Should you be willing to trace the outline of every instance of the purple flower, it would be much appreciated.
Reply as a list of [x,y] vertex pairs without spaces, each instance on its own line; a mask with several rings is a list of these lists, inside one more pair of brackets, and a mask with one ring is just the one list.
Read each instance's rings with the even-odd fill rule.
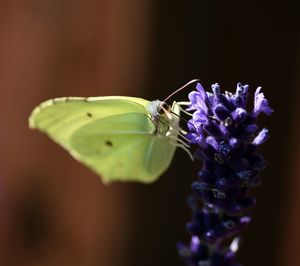
[[274,110],[269,107],[269,103],[267,99],[265,98],[263,93],[261,91],[260,93],[261,87],[258,87],[255,92],[254,103],[254,107],[253,114],[255,118],[262,112],[268,115],[272,114],[273,111]]
[[197,83],[196,87],[197,91],[194,91],[189,94],[190,106],[187,110],[197,110],[206,114],[207,113],[206,98],[207,98],[206,93],[204,89],[200,83]]
[[263,143],[267,140],[269,136],[268,129],[264,128],[264,130],[263,128],[255,138],[252,143],[256,145],[259,145]]
[[191,236],[190,244],[179,243],[177,247],[180,255],[188,266],[238,266],[236,259],[236,254],[238,250],[239,234],[251,223],[251,208],[256,205],[256,200],[251,194],[251,189],[260,184],[260,171],[265,167],[266,163],[263,157],[258,151],[258,146],[264,143],[269,138],[269,132],[265,128],[257,133],[259,128],[256,122],[257,117],[261,113],[269,115],[273,112],[260,87],[256,90],[254,98],[254,110],[249,112],[246,110],[249,86],[238,83],[235,93],[226,92],[222,94],[219,84],[212,84],[212,93],[205,91],[199,82],[196,87],[197,91],[193,91],[189,95],[190,104],[187,110],[193,111],[192,118],[188,124],[188,132],[187,136],[191,141],[191,145],[195,145],[196,150],[193,156],[203,162],[203,166],[198,175],[198,179],[192,183],[193,196],[189,197],[188,203],[193,213],[193,219],[187,223],[186,229]]

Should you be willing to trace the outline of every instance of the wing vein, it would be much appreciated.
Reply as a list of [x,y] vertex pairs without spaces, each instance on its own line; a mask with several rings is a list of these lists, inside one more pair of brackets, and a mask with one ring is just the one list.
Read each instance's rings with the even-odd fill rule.
[[152,135],[152,133],[145,132],[139,131],[107,131],[105,132],[100,132],[97,134],[102,135],[108,135],[106,134],[113,135]]
[[149,164],[151,157],[152,149],[153,151],[154,138],[152,138],[151,143],[150,143],[148,151],[147,150],[146,163],[147,169],[149,169]]

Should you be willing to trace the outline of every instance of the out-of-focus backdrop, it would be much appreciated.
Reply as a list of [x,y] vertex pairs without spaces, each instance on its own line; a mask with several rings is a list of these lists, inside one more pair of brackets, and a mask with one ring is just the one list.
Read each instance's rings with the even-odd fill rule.
[[[254,213],[254,221],[249,230],[244,233],[244,242],[240,254],[240,261],[249,266],[276,265],[292,266],[300,265],[300,167],[300,121],[299,116],[300,90],[300,6],[299,1],[242,1],[200,0],[196,1],[80,0],[16,0],[0,2],[0,91],[1,99],[0,126],[0,265],[7,266],[61,266],[136,266],[183,265],[176,253],[175,245],[177,241],[188,241],[184,228],[191,215],[185,204],[185,199],[189,194],[191,181],[195,179],[201,164],[192,163],[183,151],[178,151],[171,167],[157,183],[148,186],[135,184],[113,184],[105,187],[97,177],[83,166],[73,160],[67,153],[42,134],[28,129],[27,118],[34,106],[46,99],[63,96],[131,95],[151,99],[162,99],[189,80],[198,77],[207,89],[211,83],[219,82],[224,90],[234,90],[237,82],[248,83],[253,91],[260,84],[276,112],[271,118],[260,120],[270,129],[272,138],[262,147],[270,165],[263,173],[263,185],[254,191],[259,201]],[[176,96],[176,100],[186,100],[187,90]]]

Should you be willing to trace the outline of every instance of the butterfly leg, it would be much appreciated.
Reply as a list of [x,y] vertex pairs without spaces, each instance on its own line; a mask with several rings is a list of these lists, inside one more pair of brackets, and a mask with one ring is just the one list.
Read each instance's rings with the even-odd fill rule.
[[186,147],[186,148],[190,148],[190,147],[187,143],[183,142],[185,141],[180,139],[176,136],[172,135],[169,136],[167,135],[170,139],[175,141],[176,143],[176,141],[180,144]]
[[187,106],[191,104],[188,102],[177,102],[178,107],[179,105],[180,111],[181,112],[182,112],[190,116],[192,116],[192,114],[188,112],[184,109],[183,110],[182,106]]
[[188,148],[189,148],[189,146],[177,137],[175,136],[169,136],[170,140],[170,144],[176,147],[181,148],[188,154],[192,161],[194,161],[193,155],[191,153]]

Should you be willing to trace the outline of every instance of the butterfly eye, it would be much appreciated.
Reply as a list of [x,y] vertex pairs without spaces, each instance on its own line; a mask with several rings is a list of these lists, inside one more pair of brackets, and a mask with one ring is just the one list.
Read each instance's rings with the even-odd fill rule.
[[158,109],[157,111],[159,115],[162,115],[166,113],[166,111],[169,111],[170,110],[170,106],[164,102],[161,102],[159,106],[158,105]]

